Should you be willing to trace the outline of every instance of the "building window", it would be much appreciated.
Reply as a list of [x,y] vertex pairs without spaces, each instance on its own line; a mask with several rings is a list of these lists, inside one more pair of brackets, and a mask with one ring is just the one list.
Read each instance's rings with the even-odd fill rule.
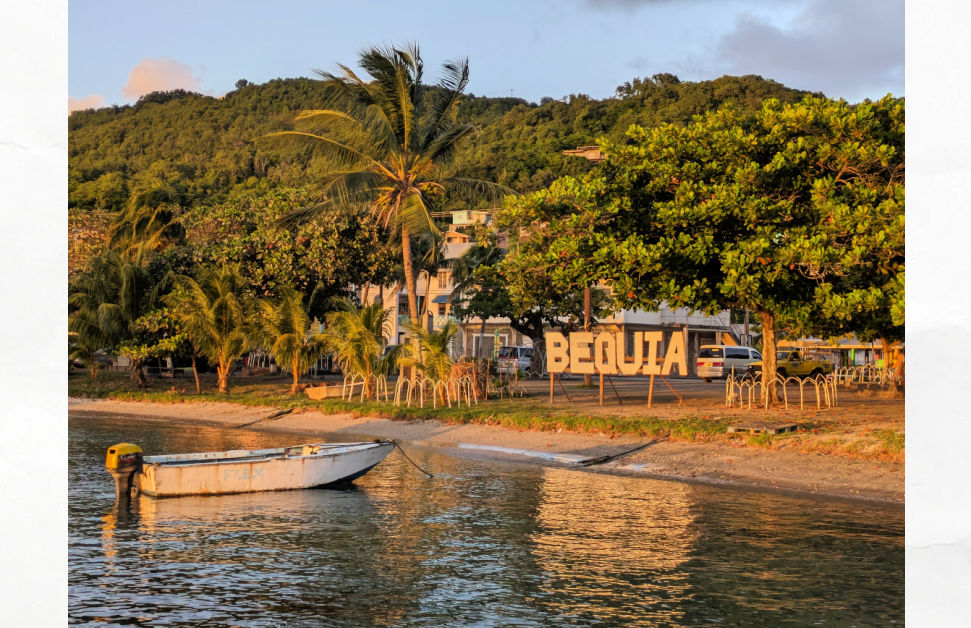
[[443,288],[447,287],[449,280],[449,270],[439,270],[437,274],[437,283],[439,288]]

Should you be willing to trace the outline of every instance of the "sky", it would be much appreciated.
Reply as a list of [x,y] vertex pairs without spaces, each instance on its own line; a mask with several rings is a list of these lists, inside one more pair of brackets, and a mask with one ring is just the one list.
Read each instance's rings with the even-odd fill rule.
[[383,0],[351,3],[322,0],[315,2],[228,0],[147,2],[77,0],[68,6],[68,93],[70,110],[133,102],[147,92],[180,88],[219,97],[232,89],[239,78],[259,84],[275,78],[313,76],[314,69],[334,70],[338,62],[353,66],[362,48],[413,41],[420,44],[428,81],[445,60],[468,57],[471,70],[468,92],[493,97],[513,95],[531,102],[581,93],[599,99],[609,97],[625,82],[666,72],[694,82],[729,75],[757,74],[795,88],[817,91],[853,102],[887,95],[904,96],[904,0],[495,0],[490,3],[420,0],[405,4]]

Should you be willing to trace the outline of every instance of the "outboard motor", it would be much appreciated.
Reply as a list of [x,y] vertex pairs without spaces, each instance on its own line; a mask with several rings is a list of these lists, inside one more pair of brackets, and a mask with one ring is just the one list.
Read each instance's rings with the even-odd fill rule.
[[115,480],[116,494],[116,500],[129,499],[133,475],[139,470],[142,464],[142,450],[139,446],[128,443],[119,443],[109,448],[106,457],[106,468]]

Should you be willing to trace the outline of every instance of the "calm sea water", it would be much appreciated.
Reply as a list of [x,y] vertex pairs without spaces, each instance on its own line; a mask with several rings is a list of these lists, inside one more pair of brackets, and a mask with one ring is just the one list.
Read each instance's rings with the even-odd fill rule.
[[120,510],[114,503],[113,482],[102,466],[107,446],[123,441],[139,443],[148,454],[296,445],[294,436],[130,420],[103,415],[69,419],[69,612],[70,622],[126,625],[339,626],[441,626],[732,625],[884,625],[903,622],[903,508],[862,503],[827,501],[561,469],[459,458],[422,450],[409,450],[409,456],[436,476],[427,479],[395,452],[348,490],[312,490],[155,500],[143,496]]

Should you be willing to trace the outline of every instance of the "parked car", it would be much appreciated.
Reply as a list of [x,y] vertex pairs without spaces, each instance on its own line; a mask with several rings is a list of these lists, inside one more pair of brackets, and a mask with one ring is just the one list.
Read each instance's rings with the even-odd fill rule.
[[533,352],[533,348],[525,346],[501,346],[499,350],[497,372],[502,374],[513,375],[517,370],[526,371],[530,368]]
[[730,345],[701,345],[697,362],[697,375],[708,383],[714,379],[722,379],[733,373],[740,377],[747,372],[751,364],[763,358],[757,349],[749,347]]
[[[828,360],[816,359],[811,356],[803,356],[799,350],[784,349],[777,351],[777,374],[784,378],[789,376],[804,377],[814,377],[820,374],[826,375],[834,371],[834,364]],[[762,371],[762,360],[752,363],[751,369],[754,374]]]

